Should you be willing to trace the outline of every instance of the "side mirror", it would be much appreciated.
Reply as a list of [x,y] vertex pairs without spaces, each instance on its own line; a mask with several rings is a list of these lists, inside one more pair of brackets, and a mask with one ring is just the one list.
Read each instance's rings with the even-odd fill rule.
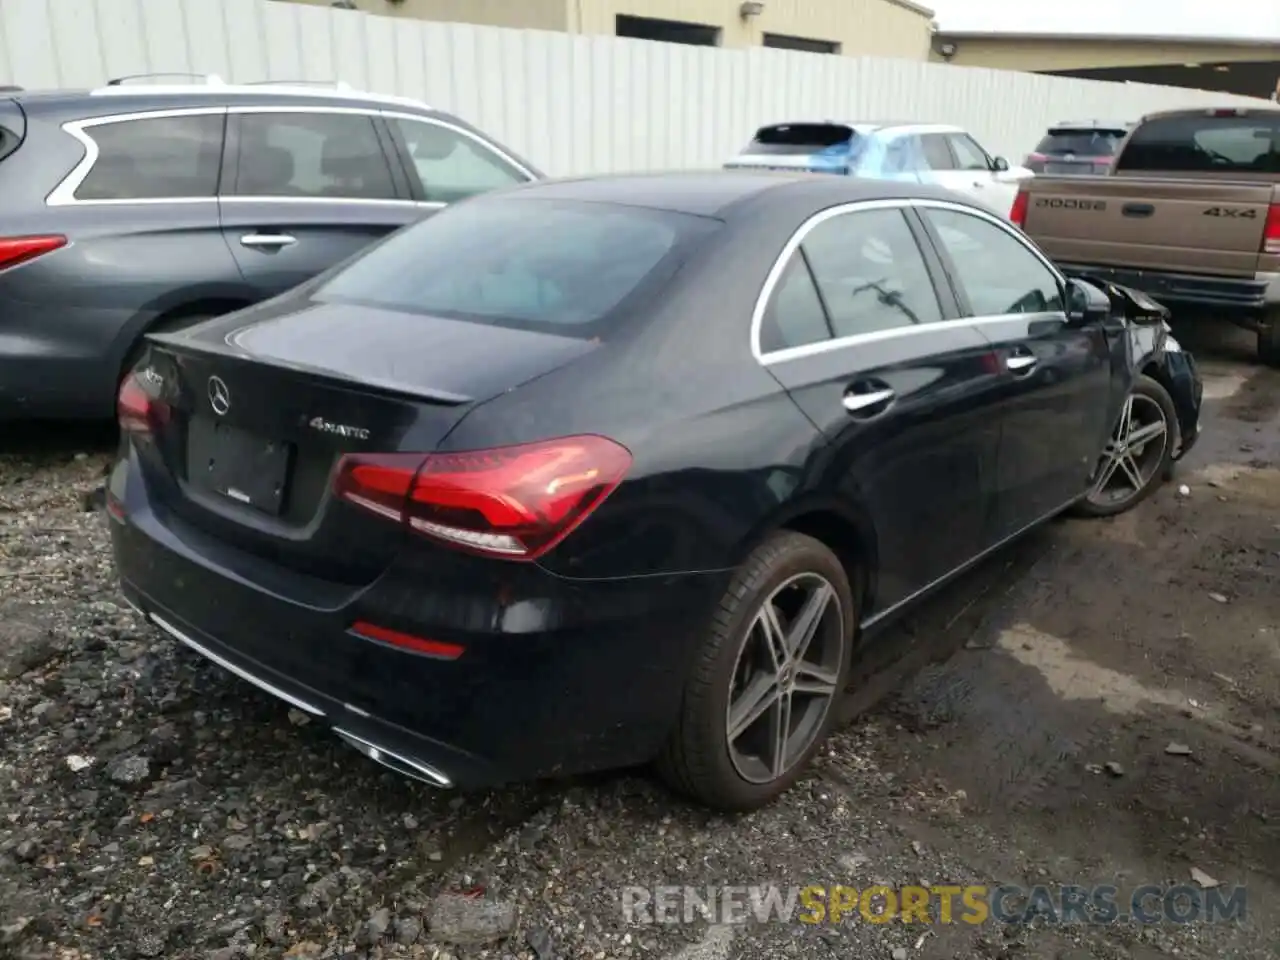
[[1079,327],[1107,322],[1112,312],[1112,302],[1109,296],[1100,288],[1086,281],[1078,279],[1068,279],[1066,293],[1067,307],[1066,314],[1068,323],[1072,326]]
[[1003,156],[996,156],[993,161],[993,169],[997,172],[1006,172],[1010,169],[1008,161]]

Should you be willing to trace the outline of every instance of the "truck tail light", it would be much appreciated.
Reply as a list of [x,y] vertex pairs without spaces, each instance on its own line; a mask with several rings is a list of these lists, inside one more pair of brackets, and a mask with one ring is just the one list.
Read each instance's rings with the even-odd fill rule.
[[591,515],[620,483],[632,465],[631,453],[615,442],[601,436],[585,435],[486,450],[432,454],[349,454],[340,460],[335,480],[335,494],[348,503],[402,524],[421,535],[482,556],[530,561],[548,552]]
[[1269,255],[1280,255],[1280,204],[1273,203],[1268,210],[1263,233],[1262,252]]

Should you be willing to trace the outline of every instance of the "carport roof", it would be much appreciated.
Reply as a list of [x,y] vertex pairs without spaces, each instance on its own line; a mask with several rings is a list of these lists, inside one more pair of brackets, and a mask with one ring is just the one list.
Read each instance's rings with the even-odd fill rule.
[[940,33],[952,36],[998,36],[1032,38],[1066,38],[1091,41],[1116,40],[1218,44],[1269,45],[1280,43],[1280,4],[1253,0],[1216,0],[1212,3],[1175,3],[1135,0],[1117,4],[1114,0],[1076,0],[1068,5],[1056,0],[1027,0],[1013,5],[1006,0],[932,0]]

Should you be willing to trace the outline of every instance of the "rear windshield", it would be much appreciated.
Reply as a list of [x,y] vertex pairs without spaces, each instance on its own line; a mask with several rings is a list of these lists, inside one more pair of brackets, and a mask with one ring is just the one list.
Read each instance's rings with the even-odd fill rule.
[[1058,156],[1069,154],[1085,157],[1113,156],[1118,145],[1125,135],[1127,131],[1112,129],[1085,130],[1074,128],[1069,130],[1050,130],[1040,142],[1035,152],[1045,155]]
[[600,322],[618,313],[627,301],[655,288],[668,278],[690,245],[722,224],[714,219],[620,205],[506,197],[482,198],[458,205],[397,233],[339,271],[316,291],[316,300],[357,303],[415,313],[580,336],[598,336]]
[[1220,115],[1189,115],[1154,119],[1138,127],[1116,163],[1116,170],[1143,171],[1280,174],[1280,112],[1272,114]]
[[752,140],[742,152],[746,155],[803,155],[846,144],[852,146],[857,137],[856,132],[848,125],[803,123],[768,126],[759,129]]

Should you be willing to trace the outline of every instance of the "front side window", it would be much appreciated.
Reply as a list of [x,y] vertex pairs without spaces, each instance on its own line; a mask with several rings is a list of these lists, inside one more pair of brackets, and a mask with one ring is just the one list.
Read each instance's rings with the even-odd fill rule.
[[926,134],[921,136],[921,141],[925,162],[929,170],[938,171],[954,170],[958,167],[952,155],[945,134]]
[[943,317],[936,292],[921,252],[901,209],[861,210],[837,216],[816,226],[800,244],[810,265],[835,336],[839,338],[940,321]]
[[184,116],[147,118],[90,125],[84,131],[98,146],[98,158],[75,192],[76,200],[135,200],[213,198],[217,191],[221,162],[225,116],[221,113]]
[[424,201],[438,203],[453,203],[477,194],[526,182],[530,178],[478,141],[446,126],[424,121],[391,119],[403,141],[413,168],[420,182]]
[[973,316],[986,317],[1025,313],[1063,312],[1062,290],[1054,273],[1022,242],[1005,229],[979,216],[943,209],[925,208],[920,211],[936,231],[955,268],[957,279],[968,302]]
[[284,197],[376,200],[397,198],[390,170],[371,117],[357,114],[289,113],[247,113],[240,116],[238,164],[232,195],[248,197]]
[[991,160],[986,153],[972,138],[961,134],[956,134],[949,137],[952,148],[957,158],[958,168],[962,170],[979,171],[987,171],[991,169]]
[[616,314],[622,304],[643,289],[654,290],[673,271],[685,248],[721,225],[710,218],[601,203],[580,203],[527,198],[485,201],[450,208],[394,235],[344,267],[316,292],[317,300],[357,303],[412,313],[578,336],[598,336],[599,322]]

